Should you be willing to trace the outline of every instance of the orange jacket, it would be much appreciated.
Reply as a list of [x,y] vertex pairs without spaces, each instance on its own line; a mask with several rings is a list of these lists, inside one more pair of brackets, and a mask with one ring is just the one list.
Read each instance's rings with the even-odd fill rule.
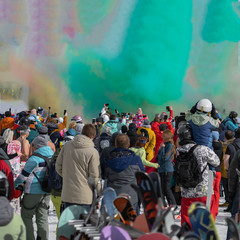
[[63,123],[59,123],[58,125],[59,127],[58,131],[60,132],[61,131],[67,127],[67,116],[64,116],[63,121]]
[[6,117],[0,121],[0,132],[1,134],[2,129],[7,128],[12,128],[10,129],[14,130],[14,125],[15,123],[14,118],[10,117]]

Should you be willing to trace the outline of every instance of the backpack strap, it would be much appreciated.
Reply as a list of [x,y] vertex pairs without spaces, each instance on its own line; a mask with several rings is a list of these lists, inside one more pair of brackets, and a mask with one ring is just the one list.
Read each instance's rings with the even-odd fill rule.
[[[49,160],[51,159],[44,156],[39,153],[33,153],[32,156],[36,156],[43,159],[45,161],[48,166],[49,166]],[[33,173],[33,174],[37,179],[41,186],[42,183],[36,174],[34,170]]]

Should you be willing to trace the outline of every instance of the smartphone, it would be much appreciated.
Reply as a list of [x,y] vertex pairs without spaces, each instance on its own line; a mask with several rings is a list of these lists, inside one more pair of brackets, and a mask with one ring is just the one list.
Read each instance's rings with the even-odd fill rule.
[[11,112],[11,108],[9,108],[9,112]]
[[180,112],[180,116],[185,116],[186,115],[185,112]]
[[105,106],[109,106],[109,103],[105,103]]
[[92,124],[95,124],[96,122],[96,118],[92,118]]
[[164,115],[164,120],[165,122],[168,118],[168,116],[166,115]]
[[170,107],[168,106],[166,106],[166,111],[170,111]]
[[66,114],[67,110],[64,110],[64,116]]

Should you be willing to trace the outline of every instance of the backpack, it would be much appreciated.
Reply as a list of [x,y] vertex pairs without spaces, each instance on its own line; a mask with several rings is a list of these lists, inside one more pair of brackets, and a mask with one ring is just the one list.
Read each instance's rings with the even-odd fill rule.
[[56,190],[61,190],[62,188],[62,177],[57,173],[56,168],[56,161],[61,149],[59,148],[57,148],[53,156],[52,157],[49,170],[48,179],[48,185],[51,189]]
[[43,181],[40,181],[39,177],[37,176],[35,172],[33,172],[34,175],[37,179],[41,186],[42,190],[43,191],[49,193],[51,193],[51,189],[48,184],[49,173],[50,165],[50,158],[48,158],[38,153],[33,153],[32,156],[36,156],[42,158],[46,163],[46,170],[45,175]]
[[181,187],[188,188],[195,188],[199,183],[203,181],[202,173],[204,172],[207,166],[201,171],[201,169],[199,165],[196,157],[193,153],[196,148],[199,145],[195,145],[187,152],[179,152],[179,154],[176,159],[175,165],[176,167],[176,178],[177,182]]

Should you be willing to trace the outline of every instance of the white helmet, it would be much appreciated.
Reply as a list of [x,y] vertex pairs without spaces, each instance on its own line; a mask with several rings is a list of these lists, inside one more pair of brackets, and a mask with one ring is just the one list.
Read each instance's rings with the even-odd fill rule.
[[206,99],[204,99],[200,100],[197,104],[196,109],[201,112],[208,113],[212,111],[212,104],[210,100]]

